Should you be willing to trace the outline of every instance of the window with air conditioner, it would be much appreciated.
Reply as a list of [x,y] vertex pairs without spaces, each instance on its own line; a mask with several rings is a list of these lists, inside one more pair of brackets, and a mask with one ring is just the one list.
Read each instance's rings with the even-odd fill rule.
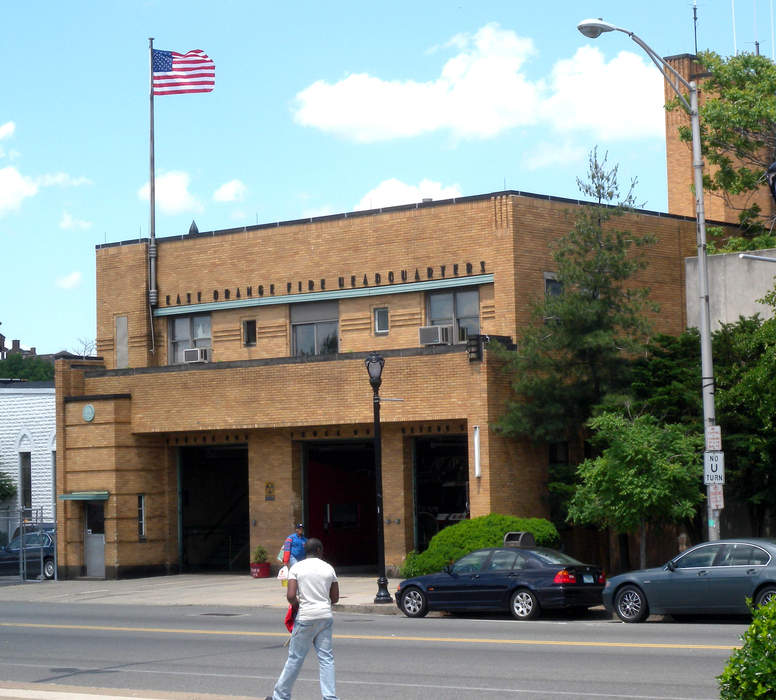
[[290,309],[292,347],[291,351],[293,356],[303,356],[333,354],[338,352],[338,323],[339,309],[337,300],[330,302],[316,302],[293,304]]
[[428,326],[451,326],[453,334],[451,343],[465,343],[468,336],[480,334],[479,303],[479,290],[468,288],[454,291],[434,292],[429,294],[427,310]]
[[199,348],[204,349],[212,347],[211,340],[211,320],[209,314],[200,314],[196,315],[184,316],[174,318],[169,321],[169,364],[182,364],[188,361],[185,351]]

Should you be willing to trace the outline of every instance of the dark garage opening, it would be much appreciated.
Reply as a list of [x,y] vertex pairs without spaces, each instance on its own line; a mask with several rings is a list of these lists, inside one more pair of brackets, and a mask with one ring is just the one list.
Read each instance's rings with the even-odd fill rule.
[[414,470],[415,479],[416,531],[416,548],[421,552],[427,549],[430,540],[439,530],[469,517],[468,484],[468,451],[467,436],[442,436],[416,439]]
[[318,537],[324,544],[324,557],[340,570],[345,567],[353,571],[362,570],[371,571],[377,568],[377,533],[374,450],[372,441],[359,442],[309,443],[305,445],[306,533],[308,537]]
[[248,571],[250,539],[249,523],[248,456],[247,445],[180,448],[180,514],[182,534],[182,570],[187,571]]

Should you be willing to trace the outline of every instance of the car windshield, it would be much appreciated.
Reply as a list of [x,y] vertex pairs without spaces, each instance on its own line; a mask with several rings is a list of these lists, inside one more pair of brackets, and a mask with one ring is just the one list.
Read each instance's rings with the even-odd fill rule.
[[582,563],[570,556],[561,552],[551,549],[541,547],[529,549],[530,553],[541,561],[546,564],[571,565],[582,565]]

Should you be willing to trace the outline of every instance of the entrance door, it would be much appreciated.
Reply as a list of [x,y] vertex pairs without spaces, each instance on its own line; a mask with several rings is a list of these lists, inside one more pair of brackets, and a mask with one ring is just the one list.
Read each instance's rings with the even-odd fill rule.
[[373,442],[311,443],[306,446],[306,475],[307,512],[306,533],[307,537],[318,537],[324,545],[324,557],[336,567],[365,567],[372,569],[377,563],[377,533],[376,498]]
[[421,552],[427,549],[430,539],[441,529],[469,517],[468,488],[468,448],[466,435],[460,436],[439,436],[431,438],[418,438],[415,442],[415,458],[414,462],[416,518],[416,549]]
[[84,506],[85,510],[85,523],[84,544],[86,571],[88,577],[105,578],[105,545],[104,522],[104,503],[100,501],[86,501]]

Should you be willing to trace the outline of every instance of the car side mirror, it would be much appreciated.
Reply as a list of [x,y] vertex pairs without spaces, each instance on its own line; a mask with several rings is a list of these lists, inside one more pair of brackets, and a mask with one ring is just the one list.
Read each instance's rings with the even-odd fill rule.
[[675,564],[673,560],[669,560],[666,565],[666,569],[667,569],[672,572],[676,569],[676,568]]
[[452,575],[453,571],[452,568],[452,564],[446,564],[443,570],[446,573],[450,575]]

